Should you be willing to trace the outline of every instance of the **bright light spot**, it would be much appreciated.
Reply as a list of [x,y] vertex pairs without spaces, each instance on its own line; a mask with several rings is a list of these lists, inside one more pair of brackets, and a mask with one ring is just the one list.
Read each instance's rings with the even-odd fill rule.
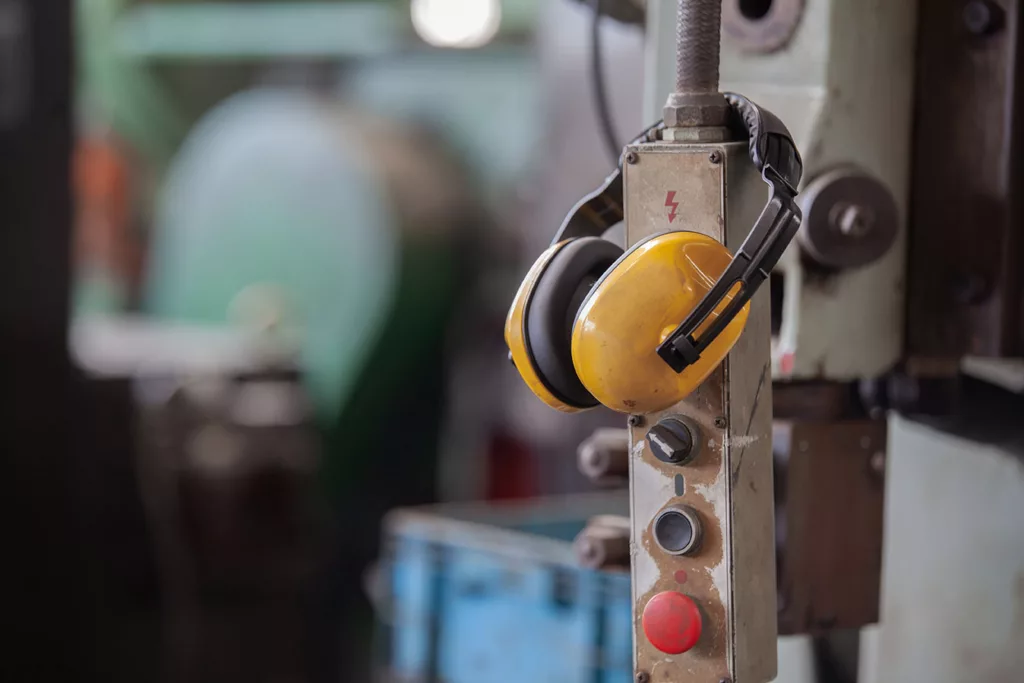
[[412,0],[411,11],[412,22],[417,33],[424,41],[438,47],[461,48],[474,48],[483,46],[492,40],[497,33],[501,22],[501,0]]

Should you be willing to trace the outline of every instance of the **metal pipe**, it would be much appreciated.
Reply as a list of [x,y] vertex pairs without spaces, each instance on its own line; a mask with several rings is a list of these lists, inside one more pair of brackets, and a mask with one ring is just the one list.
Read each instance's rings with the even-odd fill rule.
[[703,142],[722,141],[728,138],[728,105],[719,90],[721,39],[721,18],[722,0],[678,0],[677,11],[676,54],[676,90],[669,95],[664,112],[665,130],[662,135],[664,141]]
[[677,27],[676,92],[688,94],[717,93],[719,86],[719,71],[721,40],[721,10],[722,0],[678,0]]

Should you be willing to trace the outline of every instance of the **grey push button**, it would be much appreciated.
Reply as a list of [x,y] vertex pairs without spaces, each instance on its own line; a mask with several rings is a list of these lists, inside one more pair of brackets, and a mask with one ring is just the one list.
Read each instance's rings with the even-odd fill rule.
[[696,551],[699,547],[702,535],[702,529],[698,512],[687,506],[675,506],[664,510],[656,517],[653,526],[653,532],[654,538],[659,547],[665,552],[672,555],[685,555]]

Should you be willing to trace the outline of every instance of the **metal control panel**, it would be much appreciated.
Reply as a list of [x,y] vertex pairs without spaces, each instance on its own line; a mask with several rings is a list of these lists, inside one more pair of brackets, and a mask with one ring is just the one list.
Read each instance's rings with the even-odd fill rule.
[[[734,683],[762,683],[776,677],[776,601],[771,426],[772,413],[769,294],[765,287],[753,298],[746,328],[727,360],[686,400],[662,412],[630,418],[630,473],[636,682]],[[746,142],[699,144],[661,142],[628,147],[624,171],[627,242],[631,245],[648,236],[671,230],[690,230],[713,236],[734,251],[755,221],[769,191],[749,161]]]

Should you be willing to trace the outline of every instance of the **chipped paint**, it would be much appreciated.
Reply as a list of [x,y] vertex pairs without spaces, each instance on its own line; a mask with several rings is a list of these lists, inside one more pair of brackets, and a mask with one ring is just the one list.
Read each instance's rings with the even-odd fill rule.
[[[695,493],[703,498],[713,508],[715,519],[723,523],[722,535],[725,540],[724,546],[726,551],[718,563],[709,567],[712,585],[719,595],[724,596],[729,595],[729,574],[726,559],[729,555],[728,550],[728,531],[729,505],[724,467],[721,467],[713,482],[707,485],[694,485],[693,489]],[[718,456],[724,461],[726,457],[726,450],[724,446]]]
[[750,435],[737,435],[731,436],[727,435],[725,438],[727,447],[745,448],[754,444],[761,438],[759,434],[754,434]]
[[[633,502],[634,519],[653,520],[663,506],[664,502],[674,497],[674,478],[657,467],[639,458],[634,464],[632,472],[635,490],[643,490],[646,494]],[[634,555],[635,563],[633,576],[635,594],[647,593],[653,588],[659,577],[660,572],[650,553],[646,549]],[[644,450],[644,440],[638,442],[641,454]]]
[[[704,433],[713,435],[696,460],[685,466],[688,485],[686,494],[680,498],[675,495],[674,478],[680,471],[679,467],[657,460],[647,447],[637,449],[638,457],[632,460],[633,485],[634,536],[637,540],[633,568],[635,618],[639,621],[643,606],[654,595],[665,590],[681,590],[698,601],[705,615],[705,634],[695,648],[684,655],[666,658],[645,640],[641,631],[637,631],[637,665],[650,671],[654,680],[719,680],[728,674],[728,589],[729,575],[725,549],[725,532],[719,523],[723,509],[716,507],[716,500],[723,499],[728,480],[723,460],[724,433],[713,426],[714,415],[721,415],[720,410],[707,413],[712,422],[694,425]],[[650,524],[663,507],[682,501],[696,510],[705,526],[704,540],[698,553],[692,556],[669,556],[658,550]],[[719,370],[698,393],[699,398],[721,404],[724,399],[722,392],[723,373]],[[648,424],[672,414],[679,415],[680,406],[671,411],[649,415]],[[635,443],[645,446],[643,429],[634,428],[630,434]],[[679,569],[687,572],[687,584],[682,588],[674,579]]]

